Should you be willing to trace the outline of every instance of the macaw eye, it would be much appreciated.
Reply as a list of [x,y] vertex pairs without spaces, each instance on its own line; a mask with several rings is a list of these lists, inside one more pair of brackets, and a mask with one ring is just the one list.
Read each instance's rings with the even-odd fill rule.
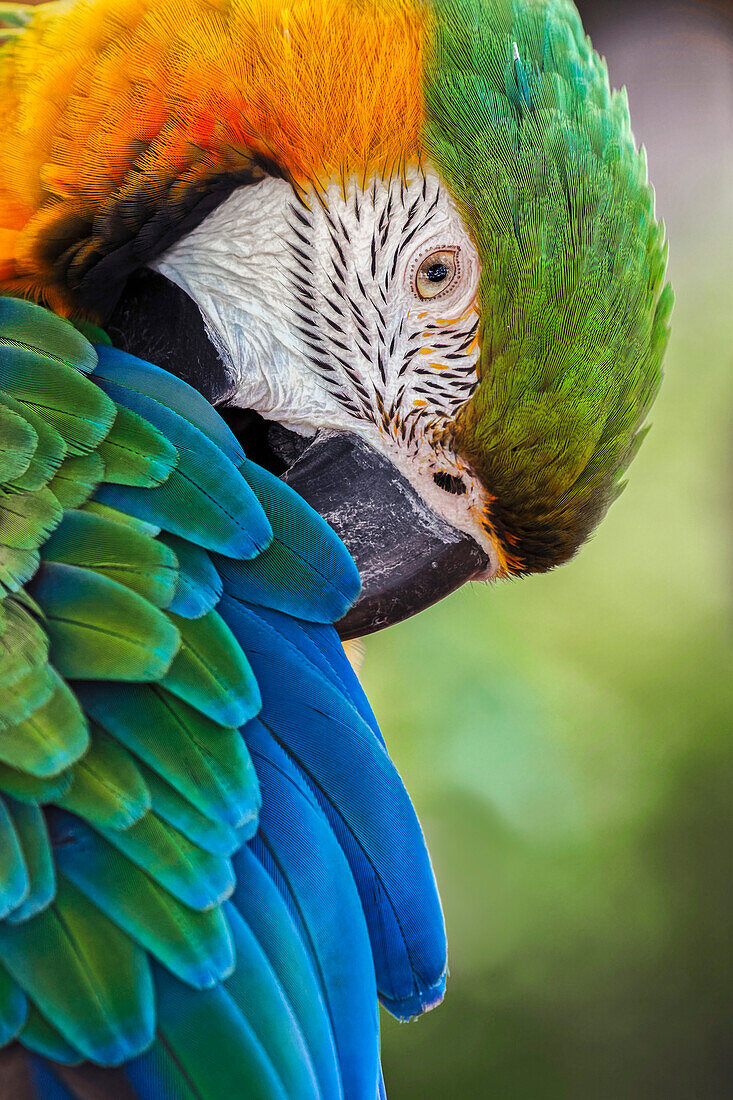
[[446,292],[453,287],[459,274],[459,266],[456,252],[447,250],[440,250],[432,253],[424,258],[416,272],[415,281],[415,289],[419,297],[424,300],[433,299]]

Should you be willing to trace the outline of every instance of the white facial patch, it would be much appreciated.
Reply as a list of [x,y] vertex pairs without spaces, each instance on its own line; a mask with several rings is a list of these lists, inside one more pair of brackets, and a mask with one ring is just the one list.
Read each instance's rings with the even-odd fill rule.
[[325,190],[297,194],[287,181],[272,179],[236,190],[204,222],[161,257],[154,267],[192,297],[201,309],[209,337],[237,380],[236,403],[307,436],[322,428],[358,432],[395,464],[436,512],[481,543],[496,561],[480,519],[486,494],[461,459],[440,442],[441,434],[477,386],[479,258],[455,205],[434,171],[407,179],[371,180],[363,190],[353,177],[344,188],[334,182]]

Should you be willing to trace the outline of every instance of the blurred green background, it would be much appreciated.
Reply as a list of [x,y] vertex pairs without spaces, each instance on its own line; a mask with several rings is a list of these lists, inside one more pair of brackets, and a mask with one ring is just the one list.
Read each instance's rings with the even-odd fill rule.
[[425,614],[368,641],[362,679],[425,828],[444,902],[451,972],[445,1004],[413,1025],[398,1025],[384,1016],[384,1062],[390,1100],[432,1097],[588,1100],[733,1098],[731,881],[733,765],[733,669],[731,597],[733,478],[733,34],[724,5],[585,4],[584,18],[616,86],[628,85],[636,139],[647,146],[658,211],[667,223],[677,303],[664,385],[653,415],[653,429],[632,469],[628,488],[577,560],[552,575],[465,589]]

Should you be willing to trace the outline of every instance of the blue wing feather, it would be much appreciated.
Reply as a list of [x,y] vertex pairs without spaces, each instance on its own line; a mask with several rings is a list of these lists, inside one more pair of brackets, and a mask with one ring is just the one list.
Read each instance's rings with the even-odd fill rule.
[[232,902],[245,920],[265,952],[296,1014],[316,1072],[323,1100],[342,1100],[343,1094],[335,1041],[325,1001],[325,992],[317,976],[314,962],[305,945],[298,926],[281,893],[248,845],[239,850],[234,860],[237,882]]
[[[72,1068],[83,1058],[124,1068],[101,1072],[109,1100],[221,1100],[226,1096],[263,1100],[371,1100],[385,1095],[379,1062],[378,996],[397,1016],[410,1017],[440,999],[445,979],[445,939],[441,909],[421,829],[359,682],[332,627],[358,595],[360,580],[348,551],[327,524],[282,481],[250,461],[223,420],[199,393],[165,371],[103,344],[95,349],[51,314],[25,303],[4,307],[0,299],[0,339],[21,330],[26,344],[56,340],[58,356],[38,354],[44,377],[32,386],[52,394],[55,363],[89,411],[89,427],[68,400],[46,421],[29,411],[27,440],[37,439],[37,453],[5,464],[26,494],[28,514],[4,529],[2,576],[20,592],[0,605],[23,644],[11,650],[0,714],[12,733],[13,758],[0,767],[0,786],[24,801],[0,806],[0,828],[6,841],[0,861],[0,900],[17,923],[0,923],[0,1043],[21,1032],[38,1095],[55,1100],[83,1094],[89,1071]],[[118,654],[114,637],[101,655],[92,643],[96,626],[104,627],[107,596],[136,649]],[[18,417],[27,388],[21,367],[35,352],[12,353],[6,373],[7,417]],[[22,589],[38,566],[37,551],[54,528],[59,529],[32,584],[54,619],[50,627]],[[127,469],[124,443],[133,439],[155,442],[155,476],[146,474],[145,443]],[[156,668],[135,634],[144,618],[160,634]],[[64,716],[51,701],[60,682],[75,726],[63,740]],[[94,556],[77,556],[85,530],[97,532]],[[75,641],[63,619],[70,607],[86,633]],[[62,510],[53,493],[81,508],[60,528]],[[135,563],[120,561],[122,546],[135,547]],[[134,538],[113,530],[110,521],[133,528]],[[38,808],[61,798],[67,809]],[[66,1064],[58,1073],[44,1059]]]
[[446,946],[442,912],[432,869],[422,833],[408,795],[384,747],[353,706],[292,642],[257,610],[225,595],[220,607],[248,657],[264,695],[261,720],[306,776],[347,855],[359,891],[370,933],[380,994],[386,1007],[401,1018],[412,1017],[442,999],[446,974]]
[[[345,858],[323,814],[302,776],[257,719],[247,726],[247,737],[264,792],[259,832],[252,843],[253,850],[281,890],[313,961],[320,981],[337,1048],[344,1093],[351,1100],[373,1100],[377,1081],[379,1036],[374,969],[364,917],[356,888]],[[333,917],[338,912],[338,935],[334,935]]]

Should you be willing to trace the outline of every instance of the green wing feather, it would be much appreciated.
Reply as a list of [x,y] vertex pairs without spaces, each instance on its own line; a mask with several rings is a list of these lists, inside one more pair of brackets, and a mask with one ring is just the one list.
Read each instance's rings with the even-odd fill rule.
[[45,909],[55,897],[56,880],[49,836],[44,816],[37,804],[25,804],[7,797],[5,802],[13,823],[20,847],[28,881],[28,889],[22,901],[6,919],[12,924],[24,922]]
[[37,449],[38,437],[27,417],[18,414],[6,403],[0,403],[0,484],[14,480],[25,474]]
[[178,456],[176,447],[140,416],[124,407],[118,405],[115,421],[109,433],[100,445],[98,453],[103,462],[106,480],[114,483],[140,487],[149,487],[162,484],[166,481],[177,464]]
[[58,1062],[117,1064],[144,1049],[154,1036],[154,996],[148,959],[152,956],[190,986],[205,989],[232,972],[234,947],[222,903],[235,885],[230,856],[256,828],[260,794],[249,753],[234,727],[256,713],[260,704],[258,688],[240,647],[214,609],[222,584],[203,546],[250,555],[269,542],[271,527],[251,488],[221,450],[182,416],[149,397],[138,406],[113,362],[104,381],[96,378],[97,352],[74,326],[25,301],[0,300],[0,826],[0,1043],[12,1038]]
[[83,1056],[79,1050],[64,1039],[60,1033],[43,1015],[37,1008],[33,1002],[29,1002],[26,1022],[19,1036],[20,1042],[31,1050],[63,1065],[77,1065],[83,1061]]
[[187,906],[162,887],[154,875],[132,863],[104,838],[90,829],[85,831],[84,846],[60,851],[59,860],[60,869],[85,895],[142,946],[155,955],[178,977],[197,988],[208,988],[229,975],[234,967],[234,952],[227,922],[219,905],[202,911]]
[[169,615],[179,634],[181,642],[168,671],[159,680],[169,691],[222,725],[239,727],[257,714],[261,705],[260,693],[253,673],[241,647],[217,611],[210,611],[204,616],[194,619],[186,619],[173,614]]
[[65,509],[77,508],[86,501],[100,484],[104,476],[104,466],[99,455],[94,452],[86,455],[67,457],[61,465],[56,475],[48,486]]
[[257,821],[259,798],[252,798],[248,817],[236,828],[219,817],[207,816],[189,800],[158,774],[140,763],[152,801],[152,805],[159,817],[175,827],[195,842],[197,846],[213,854],[231,856],[254,832]]
[[49,678],[52,690],[46,701],[35,707],[27,717],[7,726],[0,740],[0,760],[12,767],[21,769],[41,778],[56,775],[74,763],[88,748],[89,738],[86,720],[75,695],[59,674],[49,665],[41,671]]
[[158,608],[168,608],[177,589],[179,577],[177,560],[174,552],[160,540],[151,538],[134,529],[93,513],[76,510],[66,512],[60,525],[45,544],[43,550],[43,560],[90,569],[130,589]]
[[223,587],[222,580],[210,557],[203,549],[184,539],[163,533],[158,540],[170,548],[175,555],[178,563],[178,582],[175,594],[169,605],[169,610],[188,618],[197,618],[211,610],[221,598]]
[[[115,923],[105,916],[69,881],[60,876],[54,903],[33,919],[14,926],[0,922],[0,948],[5,966],[26,994],[59,1031],[65,1040],[87,1058],[96,1058],[110,1064],[119,1064],[152,1042],[154,1025],[153,994],[147,956]],[[76,1003],[76,1013],[68,1014],[68,1003]]]
[[63,437],[69,455],[84,455],[96,449],[110,431],[116,415],[115,404],[99,387],[92,384],[72,366],[58,358],[52,358],[39,348],[23,347],[0,337],[0,387],[3,392],[39,415]]
[[223,727],[186,702],[169,693],[159,685],[105,685],[88,683],[78,687],[79,695],[87,712],[120,743],[168,783],[204,815],[238,828],[256,816],[259,795],[252,765],[241,738],[233,728]]
[[[40,351],[48,358],[54,358],[84,374],[91,374],[97,366],[97,356],[93,346],[73,325],[60,321],[58,317],[49,311],[31,307],[24,301],[3,296],[0,300],[0,333],[3,344],[13,344]],[[0,22],[3,17],[2,12],[11,9],[21,10],[28,19],[34,10],[27,6],[0,3]]]
[[54,800],[57,804],[97,825],[115,829],[127,829],[141,819],[153,806],[150,787],[138,763],[118,741],[92,720],[89,720],[91,743],[89,750],[73,769],[73,781],[67,791]]
[[180,646],[180,636],[168,617],[147,601],[128,588],[95,571],[58,563],[44,563],[29,588],[45,613],[47,633],[56,654],[57,667],[63,675],[74,679],[157,680],[166,674]]
[[0,762],[0,789],[21,801],[42,805],[60,799],[69,789],[73,780],[73,769],[68,769],[51,778],[38,778],[23,770],[12,768]]
[[0,880],[2,887],[0,894],[0,921],[4,920],[17,909],[28,895],[30,888],[30,880],[24,857],[21,840],[16,831],[14,822],[5,799],[0,799]]

